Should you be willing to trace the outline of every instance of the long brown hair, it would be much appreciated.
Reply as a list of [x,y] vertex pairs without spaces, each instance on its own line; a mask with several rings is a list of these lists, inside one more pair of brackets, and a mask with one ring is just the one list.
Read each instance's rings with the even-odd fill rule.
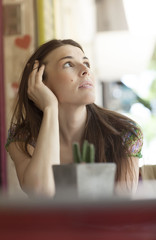
[[[135,123],[130,119],[122,115],[106,109],[101,108],[94,104],[87,105],[88,119],[83,139],[87,139],[90,143],[91,142],[95,145],[96,153],[96,162],[115,162],[117,165],[117,169],[116,180],[120,180],[122,167],[124,166],[125,172],[125,181],[127,172],[133,180],[133,177],[131,172],[132,164],[133,164],[130,157],[130,153],[128,151],[128,147],[121,143],[123,143],[122,135],[123,131],[129,131],[136,135],[135,130],[137,128]],[[84,52],[81,46],[76,42],[70,39],[62,40],[58,40],[54,39],[40,46],[30,58],[26,64],[21,79],[18,95],[18,99],[13,115],[11,122],[11,128],[15,128],[14,135],[15,138],[25,143],[21,145],[24,152],[29,155],[28,148],[28,144],[32,142],[37,140],[38,135],[40,128],[42,120],[43,114],[28,97],[27,91],[28,85],[28,79],[33,67],[35,60],[39,61],[40,65],[42,64],[46,55],[55,49],[61,46],[67,45],[71,45],[80,48]]]
[[[137,131],[142,132],[133,120],[119,113],[100,107],[95,104],[91,104],[87,106],[88,112],[88,120],[84,135],[84,139],[86,139],[91,142],[95,145],[96,152],[95,159],[96,162],[115,162],[117,166],[116,180],[121,180],[121,176],[122,174],[122,181],[124,176],[125,181],[127,181],[127,173],[131,179],[128,180],[132,181],[134,177],[134,173],[132,170],[135,163],[132,160],[131,156],[132,154],[131,149],[128,144],[124,144],[124,136],[128,133],[133,135],[137,141],[138,135],[136,133]],[[124,168],[124,172],[122,171]]]

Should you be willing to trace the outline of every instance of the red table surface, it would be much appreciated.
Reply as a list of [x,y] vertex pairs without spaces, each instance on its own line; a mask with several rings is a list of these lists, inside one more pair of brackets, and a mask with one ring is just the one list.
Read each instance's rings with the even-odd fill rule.
[[38,240],[43,239],[50,240],[48,239],[79,240],[97,239],[101,240],[103,239],[110,240],[114,239],[117,240],[152,240],[156,240],[156,200],[147,200],[142,201],[138,200],[139,201],[126,201],[98,203],[72,204],[49,204],[49,203],[32,205],[26,204],[4,205],[0,206],[0,239],[4,240],[7,239],[23,239],[21,240],[30,239]]

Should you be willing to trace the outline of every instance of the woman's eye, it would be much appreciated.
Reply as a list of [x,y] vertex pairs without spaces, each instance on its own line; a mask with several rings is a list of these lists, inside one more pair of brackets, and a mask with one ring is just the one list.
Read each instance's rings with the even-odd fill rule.
[[84,66],[85,64],[89,69],[90,67],[90,63],[88,62],[84,62]]
[[72,67],[72,63],[70,62],[66,62],[64,65],[65,68],[70,67]]

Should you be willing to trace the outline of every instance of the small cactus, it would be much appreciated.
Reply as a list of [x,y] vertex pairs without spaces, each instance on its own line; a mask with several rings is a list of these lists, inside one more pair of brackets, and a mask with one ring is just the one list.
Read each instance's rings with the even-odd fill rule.
[[84,162],[89,163],[93,163],[95,160],[95,149],[94,145],[90,143],[86,140],[85,139],[82,147],[82,154],[80,148],[79,143],[75,142],[74,144],[73,142],[73,154],[74,162],[76,163],[80,163]]

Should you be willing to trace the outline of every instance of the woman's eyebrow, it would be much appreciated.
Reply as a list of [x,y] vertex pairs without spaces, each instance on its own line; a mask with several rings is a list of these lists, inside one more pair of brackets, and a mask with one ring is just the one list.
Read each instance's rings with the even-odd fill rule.
[[58,60],[58,62],[65,59],[72,59],[74,57],[70,56],[66,56],[61,58]]
[[[71,56],[67,56],[60,58],[58,61],[58,62],[65,59],[73,59],[73,57]],[[84,56],[83,59],[87,59],[88,61],[88,58]]]

